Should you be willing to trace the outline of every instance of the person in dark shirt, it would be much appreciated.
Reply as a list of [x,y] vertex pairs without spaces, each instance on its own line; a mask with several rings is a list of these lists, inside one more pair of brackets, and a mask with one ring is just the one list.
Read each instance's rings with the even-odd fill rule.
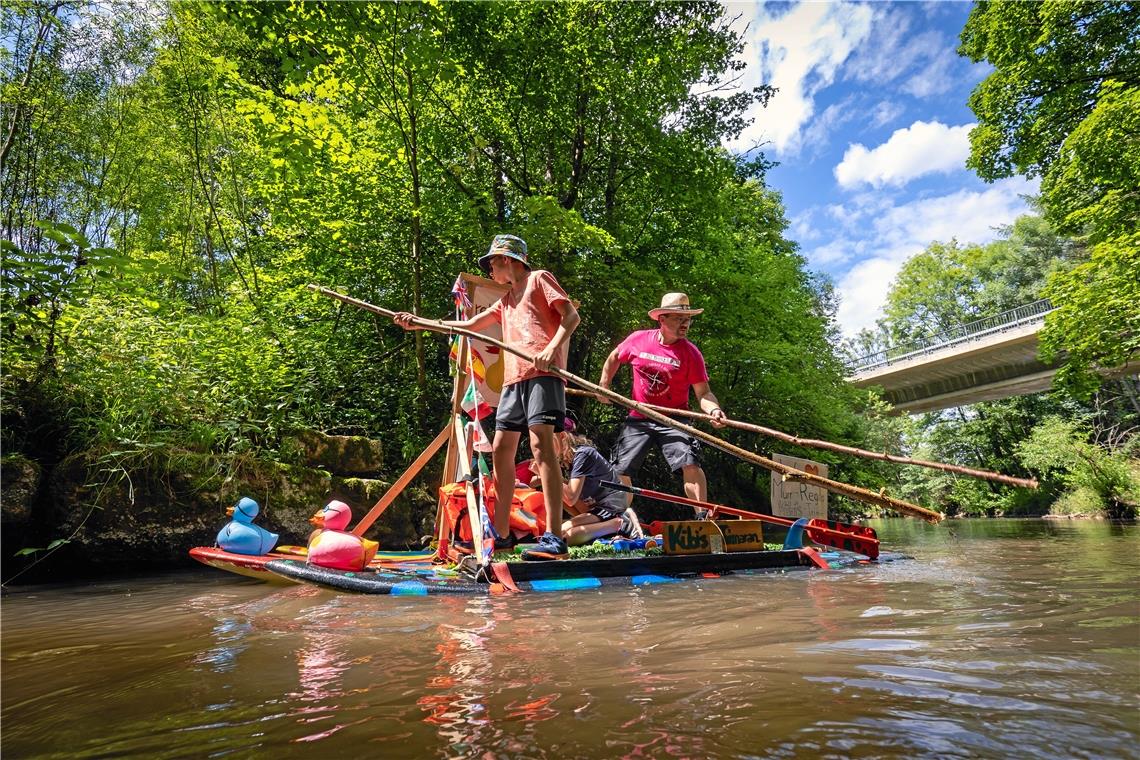
[[600,454],[588,438],[568,432],[562,432],[555,436],[560,463],[569,470],[568,480],[562,491],[564,506],[574,517],[562,523],[562,534],[568,545],[584,545],[598,538],[617,534],[627,538],[640,538],[644,535],[635,511],[627,506],[624,492],[602,488],[600,484],[602,480],[617,481],[617,474],[610,462]]

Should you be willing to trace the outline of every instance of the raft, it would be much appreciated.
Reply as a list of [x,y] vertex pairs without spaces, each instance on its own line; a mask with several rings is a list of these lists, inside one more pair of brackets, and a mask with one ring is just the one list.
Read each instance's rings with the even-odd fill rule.
[[851,552],[820,552],[810,549],[704,554],[601,558],[539,562],[493,563],[491,570],[496,582],[479,581],[464,572],[439,566],[430,567],[392,566],[353,572],[317,567],[295,559],[275,559],[265,564],[267,570],[290,581],[308,583],[335,591],[368,594],[422,596],[448,594],[478,594],[501,593],[512,584],[518,591],[555,592],[617,586],[633,587],[697,579],[769,573],[791,570],[831,569],[892,561],[904,558],[901,554],[884,553],[874,562]]
[[[281,584],[294,582],[282,576],[269,571],[266,566],[270,561],[301,558],[302,563],[306,552],[305,547],[286,546],[264,555],[244,555],[228,552],[216,547],[195,547],[189,550],[190,556],[200,562],[214,568],[263,581]],[[411,564],[429,564],[433,556],[433,552],[411,551],[381,551],[372,559],[371,567],[400,566]]]

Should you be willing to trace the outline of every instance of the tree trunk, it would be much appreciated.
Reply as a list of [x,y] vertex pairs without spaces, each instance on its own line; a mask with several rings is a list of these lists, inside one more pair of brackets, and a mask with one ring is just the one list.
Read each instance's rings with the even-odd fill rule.
[[[46,39],[60,5],[56,3],[45,9],[40,18],[35,40],[29,53],[27,64],[19,89],[23,94],[30,82],[39,51]],[[3,145],[0,149],[0,176],[4,175],[8,155],[14,142],[21,121],[25,115],[21,100],[18,100],[10,118]]]
[[[413,313],[420,316],[422,303],[422,235],[421,212],[421,185],[418,166],[417,110],[415,102],[415,91],[413,75],[410,69],[405,69],[407,85],[407,109],[409,118],[408,147],[408,158],[412,184],[411,255],[413,287],[412,299]],[[426,393],[427,387],[425,350],[422,332],[418,331],[415,334],[418,398],[417,404],[421,412],[425,412]]]

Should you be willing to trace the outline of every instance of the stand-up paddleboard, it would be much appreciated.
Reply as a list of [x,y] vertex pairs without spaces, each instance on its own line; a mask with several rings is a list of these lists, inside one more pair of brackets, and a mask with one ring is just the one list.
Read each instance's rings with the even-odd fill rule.
[[[598,588],[604,586],[638,586],[717,576],[830,567],[836,568],[902,559],[903,555],[885,553],[875,562],[847,552],[816,552],[811,549],[711,554],[673,555],[532,562],[495,563],[492,568],[496,583],[515,587],[519,590],[543,592]],[[493,584],[478,581],[459,571],[437,567],[372,568],[355,572],[316,567],[294,559],[268,561],[266,569],[292,581],[309,583],[333,590],[354,593],[422,596],[444,594],[485,594],[493,591]]]
[[[202,563],[218,569],[263,581],[275,583],[285,583],[294,582],[282,576],[275,574],[266,569],[266,564],[272,560],[299,559],[303,562],[307,552],[304,546],[279,546],[274,551],[264,555],[244,555],[228,552],[216,547],[194,547],[189,552],[191,557]],[[380,551],[373,559],[371,566],[430,565],[434,552],[414,551],[401,552],[391,551]]]

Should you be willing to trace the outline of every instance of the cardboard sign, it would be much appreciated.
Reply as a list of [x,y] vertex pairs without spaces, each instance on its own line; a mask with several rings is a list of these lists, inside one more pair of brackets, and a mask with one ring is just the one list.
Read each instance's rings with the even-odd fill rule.
[[763,551],[762,522],[752,520],[699,521],[688,521],[666,522],[662,524],[663,550],[665,554],[701,554],[746,551]]
[[[781,473],[772,472],[771,477],[771,501],[773,514],[791,519],[808,518],[827,519],[827,490],[796,480],[783,480]],[[775,462],[826,478],[828,474],[828,466],[814,461],[780,454],[772,454],[771,457]]]
[[724,551],[722,534],[713,521],[693,521],[666,522],[662,525],[663,549],[665,554],[710,554],[717,548],[720,553]]
[[727,552],[752,551],[764,551],[762,521],[756,520],[726,520],[715,522],[723,533],[725,548]]

